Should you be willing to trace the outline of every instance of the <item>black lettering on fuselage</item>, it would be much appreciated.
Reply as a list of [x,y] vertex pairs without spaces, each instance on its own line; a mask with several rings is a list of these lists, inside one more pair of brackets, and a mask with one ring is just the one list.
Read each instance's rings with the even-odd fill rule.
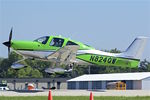
[[115,64],[117,59],[113,59],[112,62],[112,64]]
[[106,62],[111,63],[112,62],[112,58],[108,58],[108,61]]
[[94,61],[95,57],[96,56],[91,56],[90,59],[90,61]]
[[97,62],[99,58],[99,56],[96,56],[94,61]]
[[112,57],[105,56],[91,55],[90,60],[90,61],[95,62],[103,63],[114,64],[116,63],[117,59]]

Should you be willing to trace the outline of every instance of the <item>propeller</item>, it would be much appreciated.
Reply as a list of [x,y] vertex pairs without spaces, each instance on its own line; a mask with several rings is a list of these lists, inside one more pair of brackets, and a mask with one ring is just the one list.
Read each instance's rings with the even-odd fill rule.
[[8,47],[8,56],[9,58],[11,44],[12,34],[13,29],[12,27],[9,35],[9,41],[4,42],[3,44]]

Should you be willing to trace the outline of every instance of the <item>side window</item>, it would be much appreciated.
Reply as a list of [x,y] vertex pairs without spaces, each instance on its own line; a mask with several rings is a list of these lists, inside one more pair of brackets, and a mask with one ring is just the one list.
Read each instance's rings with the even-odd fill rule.
[[73,42],[69,41],[68,41],[66,45],[79,45]]
[[64,39],[58,38],[53,38],[51,42],[50,41],[50,46],[62,47],[63,43],[64,43]]

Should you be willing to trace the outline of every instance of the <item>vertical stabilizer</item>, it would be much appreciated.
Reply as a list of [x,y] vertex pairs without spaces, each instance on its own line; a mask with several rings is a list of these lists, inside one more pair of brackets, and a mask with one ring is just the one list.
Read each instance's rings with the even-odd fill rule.
[[132,43],[126,50],[126,51],[122,53],[123,56],[129,58],[140,59],[141,56],[144,50],[144,48],[146,44],[148,37],[139,36],[141,37],[137,37]]

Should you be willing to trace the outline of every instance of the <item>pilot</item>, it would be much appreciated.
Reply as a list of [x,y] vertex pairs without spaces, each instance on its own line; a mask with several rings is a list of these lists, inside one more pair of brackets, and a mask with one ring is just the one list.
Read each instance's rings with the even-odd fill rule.
[[54,38],[50,44],[52,46],[61,47],[63,43],[63,40],[62,40],[58,38]]
[[60,39],[56,38],[52,41],[54,42],[53,46],[59,47],[59,40]]

